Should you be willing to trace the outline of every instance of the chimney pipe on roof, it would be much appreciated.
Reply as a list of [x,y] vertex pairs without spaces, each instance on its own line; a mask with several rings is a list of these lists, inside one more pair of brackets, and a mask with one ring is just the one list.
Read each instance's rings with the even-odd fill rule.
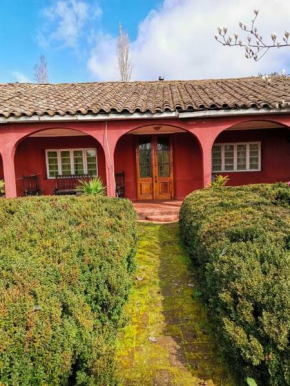
[[159,81],[164,81],[164,76],[159,76]]

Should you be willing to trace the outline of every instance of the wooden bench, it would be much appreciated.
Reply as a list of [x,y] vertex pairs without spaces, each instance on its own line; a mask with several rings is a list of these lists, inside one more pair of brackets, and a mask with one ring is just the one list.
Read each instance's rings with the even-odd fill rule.
[[89,181],[92,177],[89,175],[83,174],[85,175],[57,175],[55,179],[55,183],[56,183],[54,191],[55,196],[56,195],[72,195],[76,194],[76,189],[80,182],[81,181],[86,180],[84,181]]

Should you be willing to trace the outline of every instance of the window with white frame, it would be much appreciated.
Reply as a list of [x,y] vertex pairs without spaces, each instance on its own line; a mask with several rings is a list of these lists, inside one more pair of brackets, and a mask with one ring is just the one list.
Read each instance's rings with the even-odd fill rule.
[[96,149],[62,149],[58,150],[46,150],[46,156],[47,174],[48,178],[54,178],[58,175],[79,175],[88,174],[94,176],[98,176],[97,161],[97,153]]
[[212,152],[212,172],[228,172],[251,171],[259,171],[261,167],[261,146],[259,142],[255,142],[251,143],[239,143],[217,144],[213,145]]

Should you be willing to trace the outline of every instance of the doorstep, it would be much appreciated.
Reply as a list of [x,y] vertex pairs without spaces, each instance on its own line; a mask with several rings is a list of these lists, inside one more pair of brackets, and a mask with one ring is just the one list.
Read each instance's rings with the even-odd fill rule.
[[177,222],[179,218],[179,213],[182,201],[178,200],[169,200],[167,201],[159,200],[157,201],[142,201],[134,202],[133,205],[136,211],[137,215],[138,221],[146,222],[163,223],[168,223]]

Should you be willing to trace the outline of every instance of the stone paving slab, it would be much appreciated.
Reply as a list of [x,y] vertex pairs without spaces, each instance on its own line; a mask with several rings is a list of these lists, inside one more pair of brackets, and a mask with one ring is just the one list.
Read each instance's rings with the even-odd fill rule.
[[137,269],[134,275],[134,283],[129,300],[125,308],[125,312],[128,317],[128,323],[119,333],[117,344],[116,360],[117,364],[116,375],[121,386],[150,386],[162,386],[171,385],[186,386],[190,385],[197,386],[234,386],[227,367],[221,360],[212,329],[206,311],[199,298],[195,296],[197,283],[194,278],[194,269],[190,260],[179,243],[178,230],[178,224],[163,225],[145,224],[139,223],[139,230],[140,235],[137,256]]

